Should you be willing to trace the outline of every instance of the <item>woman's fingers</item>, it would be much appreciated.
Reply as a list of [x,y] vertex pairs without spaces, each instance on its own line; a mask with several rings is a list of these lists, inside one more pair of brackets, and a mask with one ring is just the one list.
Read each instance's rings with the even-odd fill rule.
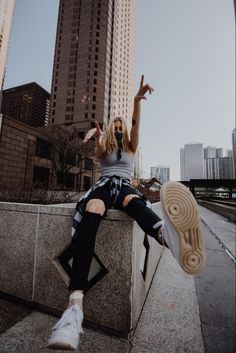
[[144,76],[143,73],[141,77],[140,88],[144,87],[143,86],[144,82]]
[[151,95],[153,91],[154,93],[154,91],[153,87],[149,86],[149,92]]
[[136,97],[138,100],[143,99],[147,100],[146,99],[145,95],[148,91],[150,95],[151,94],[153,93],[151,92],[155,92],[154,91],[153,87],[148,84],[144,84],[144,76],[142,73],[141,79],[139,91],[137,93]]

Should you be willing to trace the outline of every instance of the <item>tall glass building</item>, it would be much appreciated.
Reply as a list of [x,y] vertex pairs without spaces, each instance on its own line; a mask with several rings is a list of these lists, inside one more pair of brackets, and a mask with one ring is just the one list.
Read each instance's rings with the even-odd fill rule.
[[181,176],[181,180],[200,179],[204,179],[204,155],[203,144],[199,143],[189,143],[184,145],[184,146],[185,147],[180,150],[180,164]]
[[170,181],[170,167],[168,166],[164,166],[160,165],[156,167],[151,167],[151,178],[154,177],[163,184],[166,182]]

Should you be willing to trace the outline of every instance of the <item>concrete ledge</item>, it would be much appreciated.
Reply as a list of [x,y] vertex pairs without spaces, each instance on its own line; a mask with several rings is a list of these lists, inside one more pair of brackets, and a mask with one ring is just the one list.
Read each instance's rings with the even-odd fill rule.
[[231,221],[236,222],[236,210],[234,206],[225,205],[221,203],[218,203],[209,201],[201,200],[197,200],[200,205],[217,213],[223,216]]
[[[64,271],[58,267],[57,256],[69,245],[71,238],[71,227],[75,204],[55,205],[37,205],[0,202],[0,212],[1,246],[0,261],[1,291],[33,303],[59,311],[63,311],[66,307],[68,302],[68,293]],[[102,264],[109,272],[93,286],[86,294],[84,304],[85,319],[94,327],[110,331],[120,336],[128,337],[132,334],[139,317],[163,248],[152,238],[146,236],[136,223],[126,213],[116,210],[108,210],[107,214],[100,226],[97,235],[95,252]],[[154,210],[159,212],[160,204],[154,204]]]

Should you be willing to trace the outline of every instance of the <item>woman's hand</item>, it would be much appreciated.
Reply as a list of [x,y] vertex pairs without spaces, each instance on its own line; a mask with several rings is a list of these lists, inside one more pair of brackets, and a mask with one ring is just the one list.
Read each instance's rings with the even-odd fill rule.
[[102,136],[102,132],[99,125],[97,121],[95,121],[95,123],[96,127],[92,129],[89,130],[86,135],[83,141],[83,143],[87,143],[93,136],[96,138],[98,138],[101,134]]
[[148,91],[150,95],[151,94],[154,90],[149,84],[145,84],[144,86],[144,75],[142,75],[139,89],[134,99],[136,102],[142,100],[140,99],[145,99],[145,100],[147,99],[145,95]]

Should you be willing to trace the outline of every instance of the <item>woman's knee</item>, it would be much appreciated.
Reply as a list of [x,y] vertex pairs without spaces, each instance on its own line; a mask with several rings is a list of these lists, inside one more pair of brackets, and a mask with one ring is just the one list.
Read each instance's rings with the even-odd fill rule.
[[135,198],[140,198],[138,195],[134,194],[130,194],[126,195],[124,199],[122,204],[124,208],[127,207],[127,206],[132,199]]
[[92,199],[88,201],[86,205],[86,211],[93,213],[95,213],[99,214],[103,216],[106,210],[105,204],[102,200],[98,199]]

